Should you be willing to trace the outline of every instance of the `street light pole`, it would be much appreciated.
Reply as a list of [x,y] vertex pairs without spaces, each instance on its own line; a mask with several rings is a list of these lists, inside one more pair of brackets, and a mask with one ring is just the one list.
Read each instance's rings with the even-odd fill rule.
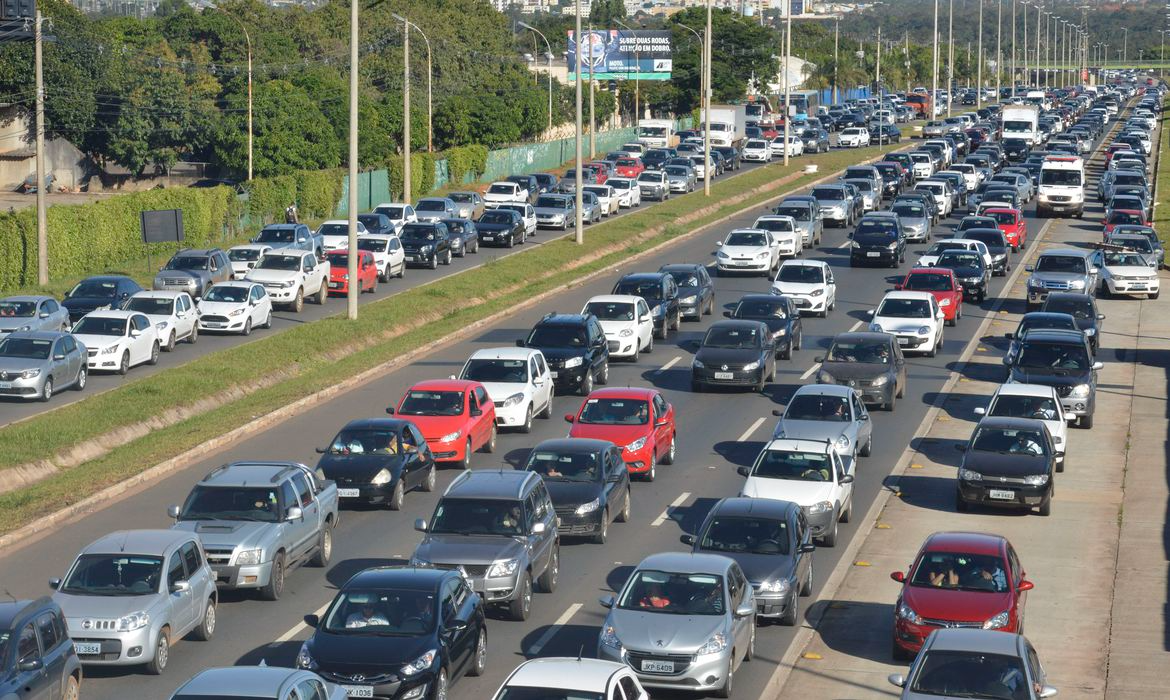
[[952,113],[954,80],[954,53],[953,30],[953,10],[954,0],[949,0],[948,23],[948,43],[947,84],[946,88],[948,93],[947,106],[947,116],[950,117]]
[[550,133],[553,125],[553,79],[552,70],[553,56],[551,52],[551,46],[544,34],[532,26],[524,22],[518,22],[518,25],[533,32],[541,38],[545,42],[547,51],[548,77],[548,129]]
[[981,108],[983,83],[982,77],[983,59],[983,20],[984,0],[978,0],[979,4],[979,24],[978,31],[977,50],[976,54],[977,58],[977,76],[976,99],[976,106],[977,110]]
[[[635,71],[635,123],[641,117],[640,110],[640,53],[638,48],[637,37],[634,35],[635,47],[635,62],[636,66]],[[615,22],[620,26],[632,32],[636,31],[623,22],[615,18]]]
[[1023,76],[1024,82],[1028,82],[1030,74],[1029,62],[1027,25],[1029,4],[1022,0],[1021,3],[1022,9],[1021,11],[1023,28],[1022,29],[1022,44]]
[[710,155],[711,110],[710,97],[711,88],[712,34],[712,0],[707,0],[706,7],[706,15],[705,46],[704,50],[706,67],[704,74],[703,89],[704,93],[702,101],[705,119],[704,132],[704,195],[709,197],[711,177],[710,166],[711,162]]
[[398,14],[392,13],[392,16],[396,19],[411,27],[423,37],[425,43],[427,56],[427,102],[428,152],[433,152],[433,102],[432,97],[433,67],[431,46],[429,42],[429,39],[419,26],[405,17]]
[[996,90],[994,100],[998,102],[1001,98],[1002,60],[1002,48],[1001,44],[1002,34],[1002,4],[1003,0],[997,0],[997,22],[996,45]]
[[596,159],[596,145],[595,134],[596,130],[595,111],[595,93],[594,70],[594,63],[592,53],[592,47],[594,35],[592,25],[588,27],[590,53],[588,62],[589,74],[589,144],[590,160]]
[[1011,97],[1016,97],[1017,56],[1016,33],[1016,0],[1012,0],[1012,5],[1011,28],[1012,32],[1011,39],[1011,66],[1010,83]]
[[[411,174],[410,111],[409,38],[410,28],[409,23],[404,23],[403,59],[404,65],[404,74],[403,97],[404,104],[403,121],[403,200],[405,204],[409,205],[412,199],[411,184],[412,172]],[[356,183],[351,181],[351,190],[356,189]]]
[[575,29],[574,38],[576,43],[575,62],[575,188],[575,242],[579,245],[584,244],[582,211],[583,207],[583,183],[582,162],[583,158],[582,137],[582,54],[581,5],[580,0],[575,0]]
[[248,149],[247,181],[252,181],[253,175],[253,51],[249,33],[240,19],[217,6],[212,7],[231,19],[239,26],[245,36],[247,49],[247,115]]
[[1123,34],[1123,42],[1122,59],[1122,63],[1121,67],[1124,68],[1128,65],[1128,56],[1127,52],[1128,38],[1128,30],[1127,26],[1122,28]]
[[43,64],[43,38],[42,31],[43,17],[38,9],[35,14],[34,41],[35,103],[35,163],[38,284],[42,286],[49,284],[47,225],[46,181],[44,147],[44,99]]
[[358,53],[359,31],[359,0],[350,0],[350,46],[348,171],[349,181],[348,199],[347,274],[347,320],[356,320],[358,316],[358,296],[360,292],[360,283],[358,279],[357,220],[358,198],[358,138],[359,132],[358,109],[359,61]]
[[839,104],[838,74],[839,54],[839,16],[835,20],[834,43],[833,83],[833,104]]
[[791,82],[789,78],[789,72],[791,57],[791,34],[792,30],[791,17],[791,0],[785,0],[785,7],[786,24],[785,35],[784,86],[785,95],[784,100],[785,109],[784,132],[784,154],[783,165],[788,167],[790,146],[790,126],[792,118],[791,93]]
[[934,0],[934,20],[933,37],[932,60],[932,90],[930,104],[930,113],[927,120],[933,120],[937,114],[938,84],[938,78],[940,54],[939,47],[938,18],[938,0]]

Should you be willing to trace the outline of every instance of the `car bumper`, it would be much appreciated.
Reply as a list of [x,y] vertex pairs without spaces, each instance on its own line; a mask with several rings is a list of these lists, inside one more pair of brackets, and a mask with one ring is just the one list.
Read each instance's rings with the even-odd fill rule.
[[116,371],[120,366],[121,358],[124,351],[107,354],[103,354],[100,350],[97,353],[87,355],[87,367],[89,371]]
[[714,386],[755,386],[760,383],[767,368],[761,367],[751,371],[734,371],[730,370],[724,371],[717,368],[692,368],[692,381],[701,385]]
[[580,517],[573,512],[567,513],[558,513],[558,534],[563,537],[568,536],[588,536],[601,531],[604,512],[601,508]]
[[[414,252],[413,253],[404,254],[404,264],[408,266],[417,265],[429,265],[437,257],[435,252],[428,253]],[[481,242],[485,239],[480,235],[480,240]]]
[[770,261],[766,259],[762,260],[750,259],[746,260],[740,259],[717,259],[716,264],[717,269],[722,272],[760,272],[767,271],[771,269]]
[[671,182],[669,186],[670,192],[678,192],[682,193],[687,191],[688,187],[688,183],[678,182]]
[[851,265],[856,265],[877,264],[888,265],[897,262],[898,258],[898,252],[885,249],[876,250],[858,249],[852,249],[850,255],[850,261]]
[[622,452],[623,460],[631,474],[639,474],[649,472],[653,453],[653,447],[648,439],[646,444],[640,450],[633,451],[623,447]]
[[986,283],[970,283],[962,282],[961,284],[964,300],[973,300],[976,298],[981,298],[986,292]]
[[[365,697],[383,700],[413,700],[429,697],[434,674],[429,671],[409,679],[402,679],[397,673],[381,674],[375,671],[362,676],[364,683],[357,683],[353,681],[354,676],[331,672],[321,668],[318,673],[329,682],[340,686],[347,691],[347,697]],[[377,681],[371,684],[371,680]]]
[[42,375],[32,379],[16,379],[8,381],[0,381],[0,396],[30,399],[38,398],[41,394],[43,385],[44,371]]
[[[337,482],[337,491],[341,504],[360,502],[369,503],[385,503],[391,498],[398,480],[392,479],[384,484],[376,485],[368,483]],[[331,478],[327,473],[325,478]]]
[[[627,664],[634,672],[643,686],[648,688],[672,689],[696,692],[706,692],[724,686],[729,664],[728,651],[720,654],[698,657],[690,655],[670,655],[659,652],[632,652],[625,650],[617,650],[604,645],[599,645],[598,658]],[[652,673],[642,671],[642,660],[674,660],[676,670],[681,666],[683,670],[672,673]]]
[[269,287],[265,284],[265,290],[267,294],[274,303],[280,303],[291,302],[295,299],[298,287],[294,285],[291,287]]
[[567,225],[567,220],[564,216],[560,218],[537,218],[537,224],[538,228],[559,228]]
[[197,322],[198,327],[200,331],[223,332],[242,332],[248,316],[242,316],[235,319],[230,319],[227,323],[215,322],[208,322],[201,319]]
[[268,585],[271,573],[271,562],[255,565],[243,566],[221,565],[211,565],[216,577],[216,585],[223,589],[243,589],[258,588]]
[[667,189],[661,188],[649,189],[643,188],[641,191],[641,197],[652,199],[661,199],[665,197],[667,193]]
[[1051,497],[1050,486],[1030,486],[1018,484],[998,484],[989,481],[978,482],[958,481],[958,496],[965,502],[997,507],[1014,508],[1026,508],[1038,507],[1049,501]]
[[437,439],[428,439],[427,444],[431,451],[433,459],[437,462],[455,462],[462,461],[466,456],[466,437],[461,433],[459,438],[451,442],[442,442]]
[[932,343],[932,339],[930,335],[924,336],[913,334],[896,333],[892,333],[896,338],[899,346],[904,350],[929,350]]
[[93,630],[75,629],[71,625],[69,631],[75,649],[87,649],[88,645],[98,645],[99,654],[78,654],[78,658],[84,665],[120,666],[145,664],[153,661],[155,652],[157,633],[153,628],[147,627],[133,632],[119,633],[103,633]]
[[741,160],[753,162],[766,162],[770,159],[767,153],[744,153]]
[[1105,281],[1111,294],[1151,294],[1159,292],[1160,282],[1156,277],[1148,281],[1134,281],[1109,279]]
[[1076,398],[1070,397],[1062,397],[1061,400],[1062,407],[1065,413],[1073,415],[1077,417],[1093,415],[1095,407],[1094,401],[1089,397],[1080,397]]
[[834,519],[834,514],[831,510],[827,512],[811,514],[806,507],[803,508],[812,536],[817,537],[823,535],[830,530]]
[[348,293],[349,285],[347,280],[342,280],[340,281],[330,281],[328,284],[328,295],[347,295]]
[[[808,312],[817,313],[825,310],[827,303],[827,295],[814,296],[793,294],[783,294],[791,299],[798,310],[803,313]],[[779,295],[778,291],[772,290],[772,294]]]
[[498,402],[495,407],[496,415],[496,425],[502,427],[518,427],[524,425],[526,420],[525,408],[527,404],[523,402],[514,406],[507,407],[503,407]]
[[889,403],[893,398],[895,391],[894,382],[888,381],[884,385],[874,386],[868,383],[862,384],[854,380],[848,381],[836,381],[834,384],[845,386],[850,386],[865,404],[882,404]]
[[929,229],[925,229],[918,231],[907,229],[906,232],[906,242],[919,242],[926,241],[928,237]]
[[635,356],[639,350],[639,339],[634,335],[627,337],[607,336],[608,351],[611,358]]
[[778,618],[784,616],[796,602],[798,590],[798,583],[794,580],[790,580],[788,592],[784,594],[763,592],[758,589],[755,590],[756,613],[759,618]]
[[553,381],[556,390],[575,390],[579,388],[585,380],[589,367],[582,365],[570,369],[566,369],[562,367],[556,368],[550,366],[550,371]]

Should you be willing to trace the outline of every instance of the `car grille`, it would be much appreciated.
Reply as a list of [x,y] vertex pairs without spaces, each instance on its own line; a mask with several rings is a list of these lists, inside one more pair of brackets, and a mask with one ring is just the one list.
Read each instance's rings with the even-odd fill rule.
[[1071,201],[1071,197],[1058,195],[1053,195],[1049,197],[1049,201],[1062,203]]
[[225,566],[230,564],[231,558],[235,548],[220,548],[204,547],[208,563],[214,566]]
[[922,618],[922,625],[943,628],[969,628],[980,629],[983,627],[983,623],[979,621],[957,621]]
[[397,677],[394,673],[371,674],[364,674],[360,673],[352,674],[347,674],[332,672],[323,669],[317,672],[327,680],[334,683],[341,683],[348,684],[359,683],[365,685],[380,685],[396,681]]
[[107,631],[113,631],[117,629],[118,623],[117,619],[87,619],[82,622],[82,628],[86,630]]
[[202,321],[210,323],[229,323],[229,318],[225,316],[215,315],[205,315],[201,317]]
[[1055,388],[1059,396],[1063,398],[1067,397],[1071,394],[1073,387],[1072,385],[1066,385],[1064,386],[1056,386]]
[[262,284],[265,288],[272,289],[280,289],[284,288],[283,283],[277,282],[266,282]]
[[1069,289],[1070,285],[1066,282],[1052,281],[1041,281],[1042,287],[1046,289],[1057,290],[1062,290]]
[[[627,654],[627,662],[637,672],[652,675],[679,675],[685,672],[691,664],[693,658],[689,655],[652,654],[629,650]],[[673,674],[649,672],[641,670],[643,661],[658,661],[673,662],[675,670]]]
[[473,565],[450,563],[432,563],[433,568],[456,571],[462,569],[466,576],[470,578],[477,578],[486,576],[490,565]]
[[576,517],[576,506],[554,506],[554,511],[558,517]]
[[620,348],[620,341],[610,340],[606,342],[607,344],[609,352],[617,352]]
[[184,287],[189,286],[193,284],[193,279],[164,279],[163,282],[164,286],[180,286]]

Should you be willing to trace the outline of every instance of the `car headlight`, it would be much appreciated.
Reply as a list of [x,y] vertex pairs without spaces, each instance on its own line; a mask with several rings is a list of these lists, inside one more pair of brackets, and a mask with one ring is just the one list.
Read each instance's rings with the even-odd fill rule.
[[317,665],[311,654],[307,640],[302,645],[296,658],[296,667],[303,669],[313,670],[317,668]]
[[599,498],[595,498],[595,499],[580,506],[575,511],[576,515],[581,516],[596,511],[600,506],[600,502]]
[[983,281],[983,277],[967,277],[963,278],[963,282],[970,284],[977,284]]
[[789,588],[789,581],[785,579],[778,579],[776,580],[768,580],[764,581],[760,584],[759,589],[762,592],[777,593],[786,593]]
[[573,357],[565,360],[564,367],[567,369],[569,369],[581,366],[583,363],[583,357]]
[[1030,475],[1025,477],[1024,480],[1025,484],[1032,486],[1043,486],[1047,484],[1049,480],[1049,474],[1040,474],[1038,475]]
[[913,609],[903,602],[900,602],[897,610],[897,615],[901,618],[912,624],[922,624],[922,619]]
[[1091,387],[1087,384],[1081,384],[1075,386],[1070,393],[1070,396],[1076,398],[1084,398],[1089,395]]
[[950,298],[945,298],[938,300],[938,302],[941,308],[943,306],[947,306],[951,305],[952,301]]
[[766,251],[758,253],[755,256],[756,259],[764,259],[768,257],[769,257],[770,253]]
[[959,479],[966,481],[982,481],[982,473],[960,468],[958,472]]
[[983,629],[991,630],[1004,628],[1010,623],[1010,610],[1006,610],[988,619],[983,625]]
[[446,443],[452,442],[456,440],[461,436],[462,432],[461,430],[457,430],[457,431],[447,434],[441,437],[439,441]]
[[877,387],[883,386],[888,383],[889,379],[888,375],[882,375],[873,379],[871,383],[872,386]]
[[296,280],[289,280],[281,283],[281,288],[291,288],[296,285]]
[[727,645],[727,637],[722,633],[715,633],[709,640],[696,651],[696,655],[700,656],[716,654],[720,653],[726,649]]
[[647,439],[646,437],[642,437],[626,445],[625,449],[632,452],[640,450],[645,446]]
[[829,373],[822,370],[817,372],[816,379],[817,383],[831,384],[835,383],[834,377]]
[[1044,286],[1043,281],[1037,279],[1029,278],[1027,282],[1027,287],[1038,288],[1043,288]]
[[599,641],[601,645],[620,651],[622,649],[622,645],[616,634],[615,629],[613,625],[608,624],[603,627],[599,637]]
[[1071,280],[1069,283],[1069,287],[1072,289],[1083,289],[1085,286],[1085,280]]
[[893,242],[889,244],[888,243],[887,248],[889,250],[896,250],[898,246],[898,242]]
[[101,354],[106,355],[115,353],[119,350],[119,346],[117,344],[109,346],[102,349]]
[[817,297],[821,296],[825,293],[823,289],[815,289],[810,292],[810,296],[813,297]]
[[138,630],[149,625],[150,621],[149,614],[145,611],[138,611],[126,615],[119,618],[117,628],[118,632],[129,632]]
[[851,443],[850,438],[846,435],[840,435],[834,444],[838,450],[847,450]]
[[920,335],[925,335],[929,334],[931,330],[929,326],[922,326],[916,331]]
[[692,363],[692,369],[701,369],[705,368],[704,363],[696,359]]
[[513,559],[511,560],[503,560],[494,562],[489,569],[487,575],[490,578],[498,578],[511,576],[515,574],[519,566],[519,559]]
[[235,564],[238,566],[244,566],[257,565],[261,563],[263,551],[262,549],[249,549],[241,551],[237,554]]
[[423,245],[418,251],[423,254],[428,254],[432,252],[434,246],[428,245]]
[[29,369],[21,372],[20,375],[22,379],[32,379],[38,377],[41,373],[41,369]]
[[744,366],[743,370],[748,372],[757,370],[760,366],[760,361],[754,361]]
[[387,484],[392,480],[392,475],[388,469],[383,468],[375,474],[370,483],[376,486]]
[[517,393],[508,397],[503,403],[502,407],[505,408],[513,407],[520,404],[524,399],[524,393]]
[[246,310],[243,308],[239,308],[232,311],[228,314],[231,317],[237,317],[245,313]]
[[633,329],[625,328],[620,331],[618,335],[623,338],[630,337],[634,334]]
[[438,654],[438,649],[431,649],[410,663],[403,666],[401,670],[402,675],[409,678],[430,668],[434,662]]
[[[688,305],[697,303],[698,299],[698,295],[693,295],[685,297],[679,299],[679,303]],[[767,252],[762,255],[766,256]]]
[[665,316],[666,312],[665,305],[660,304],[652,308],[652,315],[660,317]]
[[876,323],[871,323],[869,327],[871,332],[880,333],[884,332],[880,324]]
[[155,324],[156,330],[162,331],[166,329],[169,322],[163,321]]
[[729,257],[725,252],[719,251],[716,255],[717,258],[726,259]]
[[787,327],[781,327],[772,334],[773,338],[778,338],[786,336],[788,331]]
[[1089,329],[1085,329],[1084,334],[1087,336],[1091,336],[1089,337],[1096,335],[1096,329],[1092,328],[1087,328]]
[[832,511],[833,505],[830,501],[820,501],[809,507],[808,512],[810,515],[821,514]]

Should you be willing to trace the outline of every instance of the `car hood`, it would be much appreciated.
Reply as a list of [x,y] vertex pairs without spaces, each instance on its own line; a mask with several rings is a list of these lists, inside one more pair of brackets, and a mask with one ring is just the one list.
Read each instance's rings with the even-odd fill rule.
[[511,224],[488,222],[477,222],[477,231],[481,233],[493,233],[506,232],[512,230],[513,226]]
[[36,316],[31,317],[0,317],[0,329],[9,330],[14,330],[22,328],[26,326],[32,327],[37,326],[42,323],[42,319]]
[[[157,602],[159,594],[156,592],[145,595],[125,596],[78,595],[58,591],[52,595],[52,599],[60,606],[67,620],[76,623],[85,618],[106,619],[117,619],[134,612],[148,610]],[[70,631],[75,634],[80,632],[79,625],[73,624]]]
[[520,383],[488,382],[481,382],[487,392],[490,399],[496,402],[502,402],[511,396],[517,393],[526,393],[527,385]]
[[898,217],[901,224],[904,229],[910,229],[915,231],[929,229],[929,223],[925,218],[911,217]]
[[347,676],[360,675],[370,676],[390,672],[396,672],[404,665],[413,661],[428,651],[438,646],[430,634],[406,637],[357,634],[335,634],[318,629],[310,640],[312,656],[323,670]]
[[186,270],[164,270],[155,275],[155,280],[178,280],[199,279],[206,275],[207,272]]
[[[978,451],[969,451],[964,455],[962,468],[982,474],[986,483],[988,477],[1021,477],[1031,475],[1048,473],[1048,458],[1042,455],[1020,454],[1006,454]],[[995,485],[993,480],[990,485]]]
[[253,269],[246,275],[246,280],[262,284],[268,282],[284,282],[295,278],[298,273],[297,271],[289,270],[259,269]]
[[715,634],[724,630],[726,623],[723,615],[682,615],[645,612],[634,610],[613,610],[608,618],[615,629],[615,633],[625,647],[657,653],[691,655]]
[[735,553],[710,550],[703,550],[708,553],[717,554],[729,557],[738,563],[749,582],[758,583],[771,580],[780,580],[789,578],[795,573],[796,559],[792,555],[771,554]]
[[823,289],[827,286],[823,282],[817,283],[797,283],[778,281],[774,281],[772,287],[773,291],[782,295],[789,294],[807,295],[818,289]]
[[838,422],[807,420],[793,420],[782,418],[777,425],[772,436],[776,438],[783,437],[789,439],[804,439],[818,441],[827,441],[834,442],[849,429],[852,424],[848,422]]
[[950,268],[958,278],[983,277],[984,272],[981,268],[970,266],[963,266],[961,267],[954,267]]
[[271,522],[239,521],[183,520],[174,524],[171,529],[196,533],[204,547],[227,546],[257,546],[262,542],[264,535],[279,524]]
[[199,312],[204,315],[227,315],[231,312],[238,309],[247,307],[247,302],[214,302],[205,300],[201,300],[198,305]]
[[872,323],[878,325],[887,332],[893,331],[908,332],[916,332],[920,327],[933,325],[931,319],[927,318],[910,318],[873,316]]
[[725,245],[720,248],[720,252],[729,256],[752,257],[758,254],[771,252],[768,246],[733,246]]
[[472,218],[472,214],[475,212],[476,205],[469,203],[457,204],[455,208],[458,218]]
[[762,353],[762,349],[734,349],[702,347],[696,354],[694,359],[702,362],[706,365],[715,366],[723,363],[744,364],[759,360]]
[[1086,371],[1036,368],[1023,368],[1012,366],[1010,380],[1017,383],[1037,384],[1047,386],[1057,387],[1074,386],[1090,382],[1090,373]]
[[[1157,277],[1157,275],[1154,269],[1148,266],[1111,266],[1106,268],[1111,275],[1118,276]],[[1149,257],[1157,257],[1150,254],[1145,255]],[[0,322],[0,328],[4,325]]]
[[819,482],[788,479],[780,479],[753,477],[748,477],[741,489],[741,496],[752,498],[767,498],[790,501],[804,507],[810,506],[818,502],[831,500],[833,486],[832,482]]
[[600,497],[604,491],[602,482],[574,482],[545,478],[544,483],[554,504],[558,506],[574,506],[589,502]]
[[518,558],[525,552],[525,538],[505,536],[472,536],[439,534],[426,536],[416,548],[414,556],[429,562],[475,565],[489,565],[496,561]]
[[835,362],[827,361],[822,364],[822,369],[837,380],[860,379],[872,379],[885,375],[892,369],[892,365],[873,363],[851,362]]
[[62,301],[61,305],[71,310],[92,310],[104,308],[117,308],[117,303],[115,299],[107,297],[70,297]]
[[127,338],[124,336],[115,336],[82,334],[75,334],[74,336],[78,343],[82,343],[86,348],[93,349],[99,349],[118,344]]
[[397,414],[400,418],[408,420],[415,425],[427,440],[434,440],[454,432],[466,430],[468,418],[464,415],[448,416],[433,416],[402,414]]
[[317,466],[322,471],[327,479],[335,479],[339,477],[348,477],[353,479],[362,480],[370,479],[382,469],[389,469],[393,474],[402,462],[402,455],[346,455],[324,454],[320,459]]
[[585,357],[586,348],[573,348],[555,347],[543,348],[539,348],[549,363],[559,363],[570,358],[577,357]]
[[572,213],[572,209],[565,209],[557,207],[535,207],[535,212],[537,216],[554,216],[563,215],[567,216]]
[[633,321],[600,320],[601,327],[606,336],[614,335],[615,337],[622,329],[635,329],[637,324]]
[[34,369],[43,369],[48,365],[48,360],[41,360],[11,357],[0,357],[0,372],[5,372],[13,374],[17,374],[25,370]]
[[610,441],[619,447],[623,447],[637,440],[650,434],[650,428],[649,424],[641,425],[610,425],[586,424],[574,422],[569,432],[569,437],[576,438],[586,438]]
[[929,586],[914,586],[906,585],[902,592],[902,600],[921,617],[960,622],[980,622],[985,621],[1006,610],[1011,606],[1011,594],[979,591],[959,591]]

